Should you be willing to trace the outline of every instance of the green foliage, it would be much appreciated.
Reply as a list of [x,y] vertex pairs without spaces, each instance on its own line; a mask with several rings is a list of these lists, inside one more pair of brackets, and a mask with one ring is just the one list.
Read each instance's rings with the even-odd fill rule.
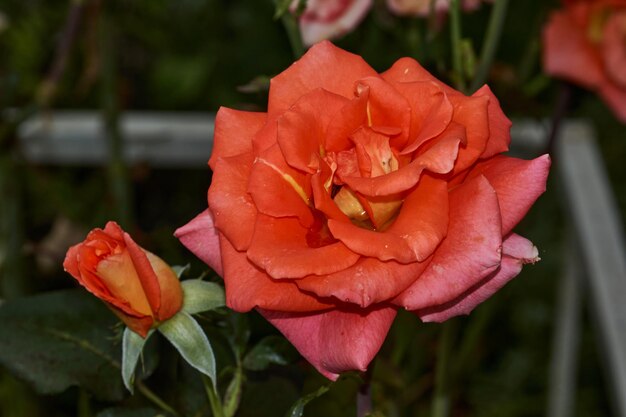
[[89,390],[97,398],[111,401],[123,398],[122,380],[119,376],[120,368],[119,358],[120,338],[113,338],[111,329],[115,323],[115,318],[97,299],[83,291],[72,290],[50,293],[8,301],[0,306],[0,363],[19,377],[29,382],[41,394],[52,394],[61,393],[69,387],[79,385]]
[[268,336],[255,345],[246,355],[243,361],[243,365],[245,369],[253,371],[262,371],[267,369],[271,364],[280,365],[286,365],[292,362],[297,357],[297,353],[290,343],[285,338],[278,336]]

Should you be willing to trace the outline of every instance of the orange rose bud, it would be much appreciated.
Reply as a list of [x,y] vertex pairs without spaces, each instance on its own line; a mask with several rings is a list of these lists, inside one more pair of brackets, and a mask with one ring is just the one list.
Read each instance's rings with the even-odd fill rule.
[[97,297],[104,301],[121,320],[132,330],[145,338],[151,328],[168,319],[180,310],[183,298],[181,286],[173,270],[160,258],[137,245],[130,236],[116,222],[108,222],[104,229],[95,229],[90,232],[85,240],[69,249],[63,264],[65,270],[78,280],[80,284]]

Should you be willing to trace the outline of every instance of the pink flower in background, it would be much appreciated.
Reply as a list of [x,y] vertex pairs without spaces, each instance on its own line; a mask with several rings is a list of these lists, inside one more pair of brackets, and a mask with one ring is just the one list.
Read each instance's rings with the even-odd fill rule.
[[213,170],[207,210],[175,232],[180,241],[224,278],[227,305],[240,313],[255,309],[279,329],[309,362],[327,377],[335,380],[342,371],[365,370],[383,343],[398,309],[407,309],[426,321],[440,322],[469,312],[521,272],[523,264],[538,261],[538,252],[531,242],[511,231],[544,190],[551,160],[547,155],[528,161],[500,155],[508,150],[511,124],[487,85],[469,97],[440,82],[411,58],[402,58],[380,75],[361,58],[322,41],[271,81],[267,114],[221,108],[216,116],[214,146],[209,164]]
[[614,112],[621,121],[626,122],[626,0],[567,0],[563,9],[553,12],[543,32],[543,69],[550,75],[564,79],[596,92]]
[[[306,9],[299,18],[299,24],[303,43],[308,46],[312,45],[320,41],[328,39],[335,39],[353,30],[361,21],[372,6],[373,0],[307,0]],[[297,5],[298,0],[293,0],[292,9]]]
[[[404,15],[425,17],[430,14],[431,0],[387,0],[387,5],[390,10],[397,15]],[[450,6],[450,0],[435,0],[434,11],[438,14],[447,12]],[[477,9],[480,6],[481,0],[463,0],[462,4],[465,11],[469,11]]]

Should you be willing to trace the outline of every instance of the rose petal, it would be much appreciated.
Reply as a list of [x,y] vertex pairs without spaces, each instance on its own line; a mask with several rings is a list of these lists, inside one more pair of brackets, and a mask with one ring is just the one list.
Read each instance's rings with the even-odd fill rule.
[[354,95],[354,84],[356,80],[370,76],[376,77],[377,73],[359,56],[348,52],[336,47],[328,41],[324,41],[312,46],[305,55],[280,74],[271,80],[268,105],[268,118],[282,113],[288,109],[303,95],[317,88],[321,88],[351,99]]
[[537,199],[546,190],[546,182],[551,162],[550,158],[547,154],[530,161],[504,156],[499,156],[478,164],[471,172],[468,179],[479,175],[484,175],[496,191],[498,198],[502,220],[502,234],[507,235],[524,216]]
[[404,57],[399,59],[386,71],[380,74],[382,78],[391,83],[431,82],[438,86],[443,91],[447,94],[460,94],[460,93],[436,78],[420,65],[414,58]]
[[621,122],[626,123],[626,88],[619,88],[613,84],[608,83],[601,86],[599,92],[606,104],[610,107],[617,117]]
[[221,276],[223,276],[223,271],[219,241],[219,233],[215,227],[212,213],[207,209],[198,215],[185,225],[177,229],[174,234],[181,242],[188,249]]
[[315,173],[318,167],[318,157],[325,149],[326,131],[332,120],[336,118],[350,102],[348,99],[321,89],[317,89],[299,99],[295,105],[278,119],[277,141],[287,163],[294,168],[304,172]]
[[134,241],[128,233],[124,233],[124,241],[133,264],[135,272],[143,289],[143,291],[150,305],[151,309],[154,314],[158,314],[161,306],[161,294],[159,280],[156,275],[144,250],[138,245]]
[[338,242],[320,247],[309,247],[307,243],[307,229],[302,227],[296,218],[275,218],[260,214],[257,220],[254,235],[247,253],[249,259],[273,278],[278,279],[295,279],[304,277],[308,275],[323,275],[339,271],[349,267],[357,262],[359,255],[352,252],[342,243]]
[[514,277],[518,275],[524,263],[533,263],[538,260],[537,253],[537,249],[527,240],[517,235],[513,234],[503,241],[503,255],[500,267],[485,279],[477,284],[455,299],[444,304],[414,311],[424,322],[442,322],[458,315],[467,315],[478,305],[490,297]]
[[342,271],[324,276],[309,276],[296,281],[297,286],[302,290],[311,292],[321,297],[334,297],[343,302],[356,304],[363,308],[392,299],[404,290],[418,278],[428,264],[429,260],[404,264],[393,261],[384,262],[374,258],[361,258],[355,265]]
[[248,192],[251,196],[258,211],[267,215],[277,217],[298,217],[303,227],[309,227],[313,222],[310,206],[311,191],[310,186],[310,177],[303,173],[287,165],[278,145],[276,144],[258,156],[253,163],[248,184]]
[[433,173],[444,174],[452,171],[459,149],[459,145],[464,138],[464,130],[451,126],[433,141],[433,145],[408,164],[386,175],[373,178],[347,177],[341,179],[355,191],[368,196],[382,196],[400,193],[409,189],[417,184],[423,171],[427,170]]
[[218,158],[215,163],[215,168],[208,194],[208,201],[215,227],[229,239],[238,250],[246,250],[252,237],[257,211],[251,196],[248,192],[248,184],[254,157],[251,153],[248,153],[226,158]]
[[620,88],[626,90],[626,56],[626,49],[625,45],[626,33],[626,10],[621,11],[615,11],[609,16],[604,28],[602,42],[602,50],[606,72],[613,83]]
[[216,160],[220,157],[227,157],[234,156],[252,151],[252,139],[257,132],[261,129],[266,122],[268,116],[264,113],[248,112],[221,107],[216,114],[213,148],[209,164],[212,169],[215,169]]
[[454,174],[464,171],[476,161],[486,148],[490,133],[489,128],[489,121],[488,110],[489,98],[485,96],[467,97],[460,95],[452,95],[450,100],[454,107],[453,118],[452,120],[465,128],[466,138],[466,143],[460,146],[454,169]]
[[501,108],[498,100],[487,85],[484,85],[471,96],[476,97],[485,97],[489,98],[488,107],[489,133],[489,139],[484,150],[479,158],[488,158],[508,151],[511,140],[510,131],[512,123],[503,112]]
[[413,310],[443,303],[455,298],[474,285],[499,266],[501,255],[501,228],[499,208],[496,193],[485,177],[478,177],[450,191],[450,221],[447,235],[435,253],[428,267],[416,281],[393,301],[409,310]]
[[395,309],[388,307],[378,307],[366,310],[356,308],[341,310],[336,309],[325,312],[303,315],[258,309],[260,313],[278,329],[318,371],[331,380],[336,380],[341,372],[353,370],[365,371],[367,367],[382,345],[396,314]]
[[577,25],[571,12],[565,11],[558,11],[551,14],[548,24],[544,27],[543,36],[543,69],[550,75],[567,79],[588,88],[592,88],[601,84],[605,77],[603,73],[599,55],[587,39],[585,28]]
[[360,255],[377,258],[382,261],[393,260],[403,263],[422,261],[432,254],[445,235],[448,224],[448,194],[447,185],[444,181],[425,176],[412,193],[407,196],[396,220],[387,230],[381,232],[364,229],[351,224],[330,219],[328,225],[334,237],[342,242],[350,249]]
[[222,237],[220,239],[222,256],[224,268],[224,277],[227,307],[239,312],[246,312],[257,307],[288,312],[307,312],[324,310],[330,308],[333,304],[326,303],[311,295],[301,292],[292,281],[277,281],[272,279],[264,272],[251,263],[244,252],[239,252],[230,244],[229,240]]
[[451,122],[453,113],[453,107],[446,95],[436,83],[429,81],[424,82],[396,83],[395,85],[398,90],[409,102],[411,109],[411,124],[409,137],[410,141],[402,150],[401,154],[408,154],[412,153],[416,150],[425,142],[441,134]]

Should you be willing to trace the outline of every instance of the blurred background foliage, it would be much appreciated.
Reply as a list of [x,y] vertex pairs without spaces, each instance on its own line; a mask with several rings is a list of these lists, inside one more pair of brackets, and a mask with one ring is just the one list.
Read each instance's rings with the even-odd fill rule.
[[[115,102],[114,111],[147,110],[214,112],[221,106],[264,111],[268,78],[280,72],[294,60],[283,25],[273,19],[274,3],[270,0],[3,0],[0,4],[0,107],[0,188],[2,297],[9,302],[12,298],[70,288],[76,285],[60,268],[67,247],[82,238],[87,230],[119,217],[118,200],[105,167],[55,167],[29,164],[21,158],[14,115],[28,117],[34,109],[89,109],[105,111],[107,100]],[[541,263],[526,268],[519,277],[468,317],[456,319],[452,378],[453,416],[531,417],[544,414],[557,284],[561,271],[563,227],[558,184],[553,173],[548,192],[533,209],[519,229],[540,247]],[[133,166],[128,167],[132,231],[139,242],[172,264],[192,264],[192,274],[199,275],[206,269],[174,239],[171,232],[206,207],[206,190],[210,182],[210,170],[178,170]],[[561,85],[541,72],[541,28],[556,0],[511,1],[497,57],[488,78],[508,117],[542,119],[552,116]],[[433,385],[438,326],[422,324],[408,313],[401,313],[373,367],[373,396],[377,412],[385,416],[428,416]],[[380,0],[357,29],[335,43],[361,56],[380,72],[402,56],[414,56],[442,80],[451,81],[449,33],[445,20],[438,29],[431,21],[393,16]],[[12,364],[0,366],[0,415],[7,417],[30,416],[153,416],[158,414],[140,394],[131,397],[122,391],[107,396],[88,385],[78,388],[75,383],[45,391],[28,381]],[[272,359],[253,357],[244,365],[246,380],[238,416],[282,416],[296,399],[328,383],[287,346],[272,346]],[[214,346],[225,390],[237,360],[278,333],[254,312],[246,317],[221,312],[205,317],[202,322]],[[570,116],[592,118],[622,212],[626,212],[625,129],[593,94],[574,88]],[[146,369],[145,382],[188,416],[210,415],[198,377],[176,359],[171,349],[163,344],[154,348],[158,368]],[[594,333],[585,314],[578,381],[577,416],[610,415]],[[329,392],[307,404],[306,416],[353,416],[358,377],[349,375],[331,386]],[[91,306],[84,291],[73,293],[77,300],[59,306],[80,316],[83,302],[101,327],[84,330],[108,335],[113,356],[120,348],[112,318],[103,306]],[[491,7],[485,4],[477,11],[463,15],[463,34],[479,52]],[[16,332],[31,324],[18,310],[0,320],[15,320]],[[72,11],[80,8],[70,47],[65,44]],[[12,335],[0,335],[0,352],[7,347]],[[105,381],[117,387],[120,381],[115,374]],[[45,350],[45,341],[33,339],[32,343]],[[50,373],[41,378],[58,378]]]

